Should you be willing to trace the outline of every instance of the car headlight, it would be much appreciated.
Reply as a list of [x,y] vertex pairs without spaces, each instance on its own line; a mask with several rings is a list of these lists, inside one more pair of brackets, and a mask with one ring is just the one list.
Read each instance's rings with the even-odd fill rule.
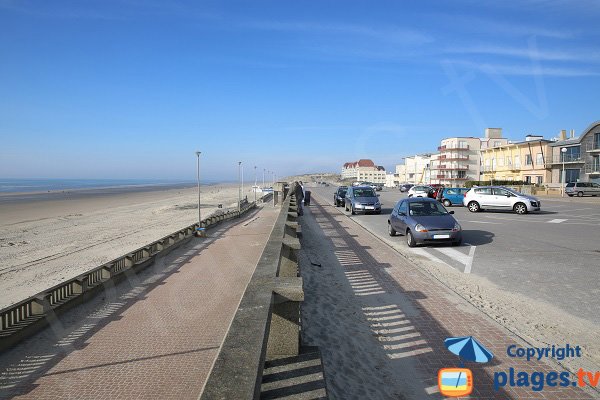
[[461,230],[461,226],[457,223],[456,222],[452,230],[454,232],[462,231]]
[[426,232],[428,231],[423,225],[419,224],[418,223],[415,227],[415,230],[418,232]]

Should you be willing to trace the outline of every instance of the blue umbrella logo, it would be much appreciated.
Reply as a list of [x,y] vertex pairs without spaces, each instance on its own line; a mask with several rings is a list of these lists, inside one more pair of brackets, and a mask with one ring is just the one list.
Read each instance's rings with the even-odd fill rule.
[[[463,367],[463,360],[474,362],[483,363],[489,362],[493,358],[493,354],[480,343],[472,336],[468,336],[464,337],[451,337],[444,340],[444,343],[448,350],[454,354],[459,356],[461,363],[461,367]],[[462,373],[459,373],[456,385],[458,387]]]

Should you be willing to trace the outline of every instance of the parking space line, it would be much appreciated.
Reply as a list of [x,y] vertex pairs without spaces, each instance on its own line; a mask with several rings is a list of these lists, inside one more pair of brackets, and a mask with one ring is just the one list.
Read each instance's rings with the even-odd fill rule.
[[549,223],[561,223],[565,221],[567,221],[567,219],[554,219],[546,222]]

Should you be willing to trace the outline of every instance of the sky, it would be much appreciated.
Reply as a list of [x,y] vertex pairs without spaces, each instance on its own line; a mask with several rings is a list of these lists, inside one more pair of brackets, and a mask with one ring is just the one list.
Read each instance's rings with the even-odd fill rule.
[[95,178],[196,179],[196,150],[201,151],[201,171],[205,180],[236,180],[240,160],[248,177],[265,169],[281,176],[314,172],[339,172],[344,162],[367,158],[391,171],[405,156],[434,151],[443,137],[483,136],[485,127],[501,127],[505,137],[517,141],[529,133],[555,138],[561,129],[574,129],[577,136],[600,117],[600,0],[442,1],[420,0],[406,1],[283,1],[78,0],[74,1],[0,0],[0,178]]

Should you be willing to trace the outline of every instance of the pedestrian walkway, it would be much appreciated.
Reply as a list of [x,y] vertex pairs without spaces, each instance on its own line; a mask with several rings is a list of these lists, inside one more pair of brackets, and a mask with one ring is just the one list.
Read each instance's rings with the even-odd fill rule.
[[49,328],[0,356],[0,398],[35,399],[198,399],[242,296],[265,246],[280,209],[268,207],[249,213],[241,219],[208,231],[208,238],[196,238],[138,274],[130,273],[122,284],[106,288],[105,294],[65,314]]
[[[507,348],[511,345],[528,347],[527,343],[509,332],[383,242],[346,216],[337,212],[317,195],[302,219],[303,234],[300,266],[305,288],[305,300],[302,311],[303,339],[306,345],[319,346],[322,356],[328,392],[331,398],[350,399],[443,399],[438,389],[438,371],[442,368],[460,367],[460,360],[445,348],[444,339],[455,336],[473,336],[494,353],[494,359],[488,364],[465,363],[465,367],[472,370],[474,390],[468,399],[588,399],[594,397],[569,383],[569,387],[551,387],[545,384],[542,391],[532,391],[532,373],[564,372],[557,364],[507,357]],[[496,390],[493,386],[495,372],[509,373],[511,367],[517,372],[526,372],[530,378],[528,387],[502,387]],[[570,375],[569,380],[576,382],[577,376]]]

